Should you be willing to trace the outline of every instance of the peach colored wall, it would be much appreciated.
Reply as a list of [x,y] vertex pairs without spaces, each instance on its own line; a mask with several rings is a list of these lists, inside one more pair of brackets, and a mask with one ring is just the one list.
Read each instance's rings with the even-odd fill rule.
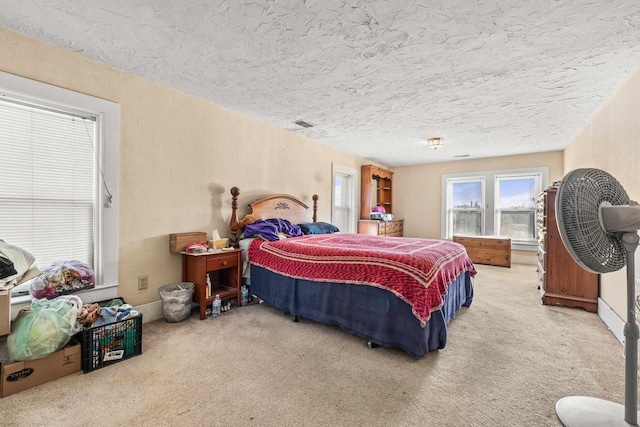
[[[614,176],[622,185],[632,200],[640,201],[640,68],[638,68],[627,79],[577,137],[566,148],[564,158],[564,167],[567,172],[578,168],[591,167],[602,169]],[[624,269],[614,273],[609,273],[601,276],[600,296],[622,319],[626,320],[626,274]],[[640,257],[636,256],[636,266]]]
[[442,179],[443,175],[457,173],[537,167],[549,167],[549,183],[562,178],[563,174],[563,156],[561,151],[543,153],[465,160],[431,164],[397,167],[392,169],[394,173],[394,210],[397,217],[405,219],[405,236],[437,239],[441,239]]
[[[119,103],[121,118],[119,169],[120,204],[119,221],[119,295],[134,305],[159,300],[157,289],[162,285],[182,280],[180,255],[170,253],[168,235],[175,232],[219,230],[222,236],[228,236],[228,223],[230,216],[230,187],[237,186],[242,190],[238,203],[246,214],[246,205],[258,197],[275,193],[287,193],[297,196],[311,206],[313,193],[319,194],[319,219],[329,221],[331,213],[331,166],[333,161],[356,169],[366,161],[306,138],[277,128],[215,105],[19,34],[0,28],[0,70]],[[136,279],[140,275],[149,275],[149,289],[138,292]]]

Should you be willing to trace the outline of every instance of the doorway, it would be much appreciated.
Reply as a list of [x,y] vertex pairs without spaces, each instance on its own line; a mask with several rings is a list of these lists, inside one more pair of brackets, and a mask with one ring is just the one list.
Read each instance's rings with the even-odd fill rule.
[[341,232],[348,233],[356,233],[356,198],[357,190],[356,186],[359,181],[358,176],[358,170],[334,163],[332,163],[332,222]]

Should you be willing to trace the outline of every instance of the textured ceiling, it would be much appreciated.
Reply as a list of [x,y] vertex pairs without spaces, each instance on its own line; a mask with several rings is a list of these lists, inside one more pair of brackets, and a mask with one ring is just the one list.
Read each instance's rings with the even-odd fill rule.
[[[104,63],[352,153],[389,166],[446,161],[465,154],[472,158],[564,149],[640,62],[640,1],[636,0],[435,0],[431,1],[243,0],[117,0],[0,0],[0,26],[49,42]],[[421,143],[430,136],[446,137],[445,146],[435,152]],[[301,118],[317,126],[306,129],[291,123]]]

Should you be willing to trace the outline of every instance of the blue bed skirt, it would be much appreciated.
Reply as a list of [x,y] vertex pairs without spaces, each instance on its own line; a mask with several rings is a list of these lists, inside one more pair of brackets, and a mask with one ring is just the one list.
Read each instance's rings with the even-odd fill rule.
[[413,314],[410,306],[387,290],[365,285],[308,281],[287,277],[251,264],[250,279],[251,293],[255,295],[278,310],[326,324],[336,325],[348,332],[384,347],[400,347],[416,358],[421,358],[430,351],[444,348],[447,341],[447,326],[461,307],[470,305],[473,297],[473,287],[470,274],[466,272],[459,275],[448,287],[448,292],[444,299],[444,306],[439,310],[433,312],[425,327],[421,327],[419,321]]

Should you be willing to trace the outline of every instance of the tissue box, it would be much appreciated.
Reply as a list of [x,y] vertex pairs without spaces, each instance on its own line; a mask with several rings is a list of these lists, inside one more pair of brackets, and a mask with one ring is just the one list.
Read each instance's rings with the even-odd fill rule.
[[221,238],[223,239],[215,240],[208,240],[207,242],[209,247],[215,249],[219,249],[226,248],[228,245],[229,238]]

